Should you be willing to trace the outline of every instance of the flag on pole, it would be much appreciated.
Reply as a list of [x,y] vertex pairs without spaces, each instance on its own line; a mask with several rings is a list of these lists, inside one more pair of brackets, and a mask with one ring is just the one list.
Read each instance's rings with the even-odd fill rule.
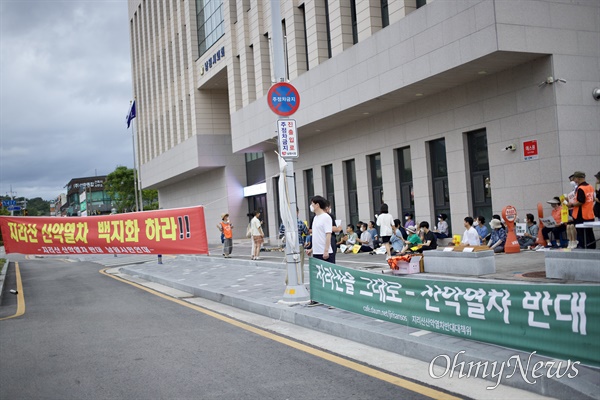
[[127,128],[129,128],[132,120],[136,117],[136,112],[135,99],[132,104],[129,112],[127,116],[126,117]]

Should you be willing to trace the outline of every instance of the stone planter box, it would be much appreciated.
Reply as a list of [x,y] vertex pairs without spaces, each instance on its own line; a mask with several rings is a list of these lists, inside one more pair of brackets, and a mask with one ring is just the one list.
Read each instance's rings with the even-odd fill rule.
[[425,273],[440,273],[447,274],[470,275],[477,276],[481,275],[492,274],[496,272],[494,252],[492,250],[475,252],[464,252],[433,250],[435,251],[427,251],[423,252],[424,268]]
[[600,250],[582,250],[564,251],[549,251],[545,252],[545,263],[546,277],[550,278],[570,280],[600,282]]

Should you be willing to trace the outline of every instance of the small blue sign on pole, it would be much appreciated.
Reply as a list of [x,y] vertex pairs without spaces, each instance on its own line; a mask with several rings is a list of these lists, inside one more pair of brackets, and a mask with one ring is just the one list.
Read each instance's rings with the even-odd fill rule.
[[8,206],[7,209],[9,211],[21,211],[21,206],[11,205],[12,206]]

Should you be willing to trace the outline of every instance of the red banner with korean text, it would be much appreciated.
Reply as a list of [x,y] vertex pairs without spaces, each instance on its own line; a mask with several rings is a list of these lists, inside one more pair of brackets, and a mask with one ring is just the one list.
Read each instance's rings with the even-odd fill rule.
[[203,206],[182,208],[109,215],[81,217],[22,217],[0,216],[0,224],[6,253],[17,253],[35,255],[80,254],[208,254],[208,245]]

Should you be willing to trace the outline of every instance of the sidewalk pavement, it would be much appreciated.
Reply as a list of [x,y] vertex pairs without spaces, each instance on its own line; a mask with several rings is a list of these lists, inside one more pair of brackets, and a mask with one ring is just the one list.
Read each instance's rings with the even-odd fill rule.
[[[393,352],[429,363],[434,357],[444,354],[452,358],[462,350],[461,361],[485,362],[502,364],[518,354],[525,365],[530,354],[520,351],[480,342],[422,330],[367,317],[320,304],[316,306],[301,304],[291,306],[279,303],[284,294],[286,269],[283,251],[261,251],[261,260],[255,261],[250,259],[251,245],[249,240],[235,240],[232,258],[223,258],[219,244],[210,245],[211,256],[179,255],[162,257],[162,264],[158,264],[157,256],[120,255],[116,257],[104,255],[92,256],[64,256],[60,258],[74,258],[116,268],[133,280],[141,279],[167,286],[204,298],[275,319],[280,320]],[[436,274],[420,274],[411,276],[419,279],[487,281],[492,280],[506,280],[527,282],[578,283],[545,278],[541,272],[544,271],[544,252],[528,251],[516,254],[501,254],[496,256],[496,273],[478,277],[465,277]],[[501,383],[529,391],[558,398],[590,398],[600,399],[600,369],[578,365],[579,374],[574,379],[541,377],[534,386],[524,381],[517,371],[511,379],[502,379]],[[389,269],[384,255],[356,254],[338,254],[335,263],[352,268],[370,270],[377,273]],[[531,362],[548,359],[534,355]],[[305,281],[308,282],[308,268],[305,268]],[[493,387],[497,379],[490,378]]]

